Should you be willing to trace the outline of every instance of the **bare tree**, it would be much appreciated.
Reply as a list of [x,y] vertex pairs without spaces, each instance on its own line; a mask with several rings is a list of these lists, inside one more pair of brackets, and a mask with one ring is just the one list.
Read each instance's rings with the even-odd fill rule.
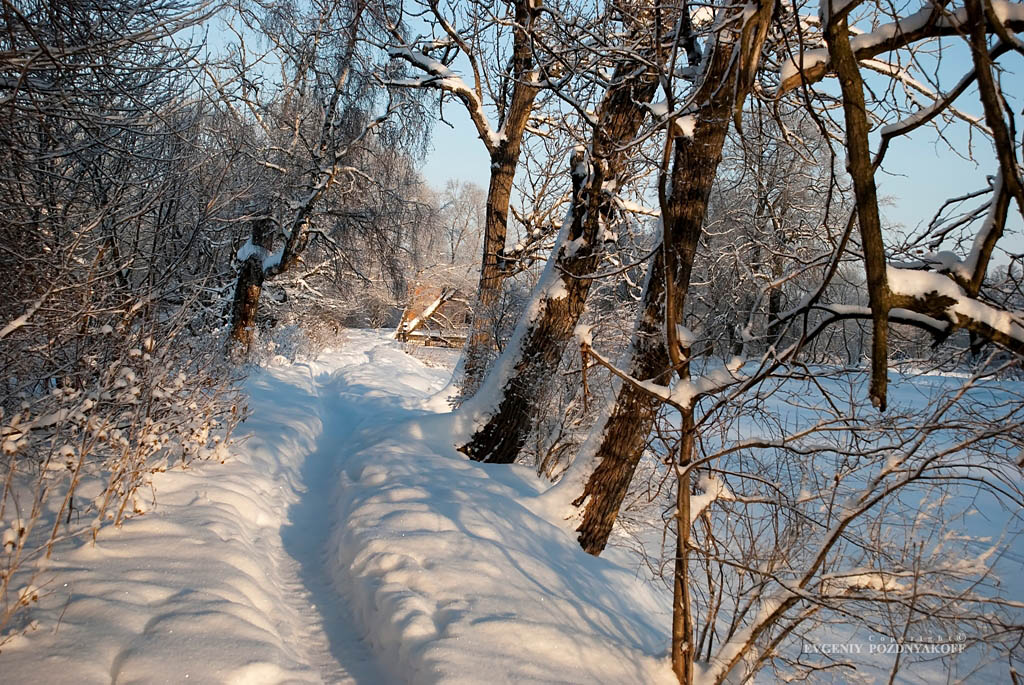
[[440,211],[438,234],[432,237],[428,253],[436,253],[450,266],[467,262],[467,255],[478,255],[485,224],[486,190],[470,182],[449,180],[439,197]]
[[[388,120],[402,103],[379,101],[371,36],[384,29],[368,3],[329,0],[298,8],[285,4],[238,8],[241,22],[271,44],[267,53],[250,54],[239,28],[234,69],[213,78],[222,103],[238,120],[254,119],[260,134],[251,153],[254,163],[265,169],[263,197],[252,201],[245,217],[252,227],[249,239],[236,254],[241,265],[231,308],[231,340],[246,349],[252,342],[258,304],[264,281],[295,268],[312,241],[325,234],[313,226],[332,190],[364,188],[373,171],[365,165],[366,147],[375,147],[370,137],[387,135]],[[275,85],[263,83],[264,96],[252,78],[269,60],[279,65],[282,79]],[[405,144],[399,133],[414,131],[412,127],[395,126],[389,144]]]
[[[740,54],[711,82],[716,86],[704,112],[710,115],[712,103],[718,107],[718,117],[698,118],[693,139],[700,140],[702,122],[711,121],[717,157],[699,157],[700,149],[684,148],[689,155],[675,156],[670,185],[662,183],[662,213],[665,230],[665,288],[664,337],[670,362],[656,370],[676,369],[681,379],[673,390],[646,382],[647,376],[620,371],[597,354],[594,358],[617,373],[632,390],[653,405],[666,400],[680,413],[678,433],[669,448],[676,483],[673,513],[678,534],[673,554],[675,598],[672,660],[681,682],[693,682],[696,655],[703,651],[707,658],[699,669],[702,678],[721,683],[733,673],[746,677],[773,658],[774,650],[824,606],[832,610],[838,604],[835,597],[808,596],[808,589],[817,583],[826,588],[831,577],[825,569],[829,563],[844,564],[869,550],[877,560],[893,553],[879,537],[857,544],[858,552],[840,551],[854,522],[870,518],[875,526],[899,525],[879,519],[881,507],[945,457],[957,455],[992,437],[997,441],[981,452],[992,453],[1008,468],[1018,444],[995,425],[981,419],[950,451],[938,448],[910,471],[891,467],[893,457],[866,481],[858,478],[856,494],[814,551],[799,563],[770,556],[763,562],[715,559],[742,573],[740,585],[720,594],[710,566],[707,582],[718,589],[710,592],[705,627],[696,627],[692,592],[701,585],[690,573],[693,554],[708,554],[708,547],[733,544],[719,536],[730,524],[707,522],[708,539],[695,545],[693,529],[702,519],[710,502],[739,501],[749,505],[768,501],[768,494],[739,494],[727,482],[760,481],[767,465],[740,467],[716,464],[723,456],[758,445],[777,449],[805,436],[799,432],[767,441],[744,442],[740,440],[718,452],[698,456],[698,446],[720,419],[708,419],[716,413],[708,410],[702,417],[694,412],[703,398],[715,397],[712,407],[740,401],[744,392],[763,393],[769,372],[793,361],[800,349],[837,321],[860,316],[874,321],[871,400],[878,408],[885,408],[887,334],[890,322],[920,327],[942,339],[961,328],[1019,354],[1022,328],[1014,313],[977,298],[978,290],[968,291],[974,277],[981,284],[994,247],[1003,231],[1005,212],[1000,181],[966,259],[945,255],[931,256],[912,265],[886,266],[873,174],[893,136],[912,130],[948,108],[951,97],[929,93],[935,102],[883,131],[881,151],[872,160],[868,146],[868,119],[857,59],[866,59],[884,50],[899,50],[917,42],[954,34],[969,24],[977,27],[969,38],[977,68],[952,91],[959,95],[974,78],[984,83],[991,51],[984,36],[987,30],[1007,41],[1014,14],[1005,10],[983,16],[981,8],[926,9],[856,38],[855,52],[844,16],[856,5],[844,5],[834,18],[826,13],[825,47],[810,51],[803,42],[793,50],[800,55],[782,66],[783,90],[795,81],[817,79],[834,68],[841,80],[846,118],[845,135],[857,206],[829,261],[821,264],[821,278],[792,310],[778,314],[771,326],[780,333],[785,326],[796,326],[796,342],[780,349],[769,348],[756,373],[742,372],[743,357],[697,378],[690,378],[695,361],[687,329],[680,327],[707,196],[710,180],[702,183],[701,169],[687,166],[695,157],[714,167],[733,106],[728,97],[736,93],[723,85],[723,75],[749,78],[757,64],[757,52],[746,53],[753,61],[745,63],[746,36],[758,35],[758,29],[737,31],[724,46],[735,45]],[[991,595],[965,594],[972,581],[965,574],[949,583],[948,570],[937,570],[936,560],[907,546],[901,564],[915,568],[913,586],[890,587],[888,581],[844,571],[838,576],[856,579],[857,592],[878,589],[884,593],[907,592],[905,605],[912,612],[925,601],[917,592],[962,600],[956,611],[943,615],[948,621],[986,621],[992,636],[1016,632],[1011,618],[994,618],[984,606],[1008,606],[997,591]],[[885,422],[895,431],[908,430],[908,441],[888,450],[903,449],[895,463],[903,465],[915,460],[921,447],[948,427],[939,416],[955,417],[960,400],[975,385],[969,382],[942,399],[923,423],[912,413],[895,416]],[[858,219],[861,229],[860,254],[866,265],[869,306],[824,304],[822,298],[849,246],[850,232]],[[1008,129],[998,106],[1002,96],[979,88],[1002,177],[1019,173],[1014,141],[998,131]],[[717,633],[720,611],[734,611],[726,637],[714,650],[707,638]],[[823,451],[859,459],[874,449],[858,443],[856,451],[830,443]],[[1021,407],[1011,398],[997,421],[1015,425]],[[918,92],[924,87],[892,66],[886,74]],[[985,379],[1002,365],[996,356],[984,360],[977,374]],[[964,472],[952,471],[946,495],[972,478]],[[746,607],[735,605],[748,576],[755,585]],[[995,485],[988,493],[1015,501],[1020,492]],[[602,492],[602,483],[593,485],[595,470],[580,504]],[[777,550],[804,538],[791,533],[774,539]],[[843,474],[836,474],[836,487],[827,487],[827,498],[841,498]],[[669,200],[682,189],[686,193],[687,205],[674,207]],[[803,663],[792,661],[798,672],[831,667]],[[838,409],[835,418],[844,424],[841,430],[858,431]],[[983,565],[966,574],[974,578],[987,576],[990,567]],[[704,467],[712,472],[693,484],[690,477]],[[943,588],[919,589],[943,575]],[[746,528],[757,527],[749,514],[739,517]],[[828,428],[820,424],[809,428],[807,435],[817,435]],[[893,635],[894,627],[874,627],[885,634]],[[833,389],[823,392],[836,407]],[[618,502],[603,511],[614,517]],[[778,488],[778,481],[768,478],[768,488]],[[585,522],[583,531],[599,529]],[[873,568],[889,568],[880,560]],[[1009,183],[1009,198],[1017,195]],[[826,316],[809,316],[813,312],[824,312]],[[606,521],[600,514],[590,520]],[[905,616],[905,626],[915,620]],[[739,553],[753,554],[749,547]],[[719,36],[715,48],[723,47]]]
[[[684,382],[688,376],[685,359],[690,355],[689,341],[679,342],[685,304],[707,205],[730,122],[752,84],[769,18],[764,9],[747,22],[737,19],[734,8],[725,8],[730,18],[709,37],[708,56],[701,63],[703,70],[695,79],[694,92],[682,98],[672,90],[673,79],[666,75],[671,116],[658,190],[663,229],[662,249],[652,261],[634,337],[626,363],[629,377],[667,386],[674,368]],[[580,539],[584,549],[596,554],[603,548],[656,415],[658,403],[650,393],[628,382],[619,387],[616,400],[579,457],[579,464],[593,464],[582,494],[574,502],[585,507]],[[678,46],[691,45],[690,61],[699,54],[694,30],[687,24],[690,35],[680,38]],[[673,661],[680,673],[692,671],[692,664]],[[680,454],[681,464],[691,458],[688,454]],[[692,416],[687,415],[683,423],[692,426]],[[692,439],[684,443],[684,449],[692,449]],[[680,483],[681,492],[688,489],[688,483]],[[673,649],[674,659],[682,653]]]
[[[744,132],[734,132],[734,146],[710,185],[703,222],[690,258],[693,263],[682,322],[692,355],[716,354],[724,359],[776,345],[783,289],[801,276],[801,270],[790,271],[794,263],[812,264],[828,255],[832,246],[821,238],[828,199],[819,189],[829,184],[832,173],[826,160],[822,165],[811,162],[826,144],[815,130],[800,132],[799,137],[786,142],[783,129],[764,111],[753,108],[746,113]],[[636,467],[650,438],[661,402],[652,394],[628,383],[620,383],[611,409],[598,422],[581,458],[593,460],[594,470],[573,503],[583,509],[579,529],[581,547],[593,554],[599,554],[606,544]],[[670,385],[672,365],[665,347],[661,306],[664,296],[664,259],[656,256],[649,270],[643,309],[637,317],[632,345],[622,363],[630,377]],[[794,130],[800,131],[795,119],[790,120]]]
[[[437,90],[444,96],[457,99],[464,106],[490,158],[490,176],[487,190],[482,257],[472,326],[462,362],[461,397],[469,398],[477,391],[497,348],[494,336],[496,312],[503,282],[511,269],[505,258],[510,202],[522,144],[540,87],[541,76],[535,63],[531,37],[541,12],[541,3],[525,0],[497,4],[477,1],[444,7],[435,0],[421,3],[432,35],[411,40],[394,22],[389,50],[393,58],[405,61],[421,75],[412,78],[392,79],[391,85],[403,88],[425,88]],[[451,68],[458,61],[467,62],[473,81],[469,84]]]
[[583,311],[597,268],[602,259],[606,234],[612,234],[616,217],[621,215],[616,199],[624,168],[658,86],[656,63],[673,39],[671,29],[650,31],[650,25],[670,27],[677,25],[673,15],[662,16],[647,7],[616,6],[602,22],[621,22],[623,44],[595,51],[597,64],[610,58],[615,70],[606,86],[595,115],[583,118],[593,135],[588,149],[577,147],[570,161],[573,190],[571,207],[545,271],[509,345],[487,379],[479,398],[464,407],[479,428],[459,449],[475,460],[508,463],[514,461],[529,435],[530,421],[542,396],[536,391],[552,368],[556,367]]
[[[228,428],[243,415],[231,390],[231,375],[219,366],[212,320],[203,301],[219,285],[224,254],[216,254],[217,231],[207,231],[213,219],[234,197],[217,172],[225,167],[219,150],[204,147],[211,112],[196,89],[195,49],[183,41],[183,32],[207,19],[209,6],[175,2],[117,3],[3,3],[5,30],[0,38],[0,157],[4,161],[0,186],[0,266],[6,275],[0,305],[0,363],[5,371],[0,392],[0,518],[6,522],[0,559],[0,627],[37,597],[36,564],[61,538],[96,535],[102,526],[146,511],[151,473],[183,462],[221,455]],[[8,592],[14,582],[26,583],[26,590],[16,597]],[[191,337],[196,328],[208,336]]]

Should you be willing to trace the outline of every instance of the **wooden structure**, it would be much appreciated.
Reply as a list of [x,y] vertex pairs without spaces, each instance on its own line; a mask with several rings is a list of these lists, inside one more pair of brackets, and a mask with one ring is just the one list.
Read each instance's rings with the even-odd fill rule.
[[403,312],[402,318],[395,332],[395,338],[407,342],[414,342],[428,346],[461,347],[465,342],[470,321],[470,312],[467,296],[456,288],[421,283],[414,288],[412,298]]

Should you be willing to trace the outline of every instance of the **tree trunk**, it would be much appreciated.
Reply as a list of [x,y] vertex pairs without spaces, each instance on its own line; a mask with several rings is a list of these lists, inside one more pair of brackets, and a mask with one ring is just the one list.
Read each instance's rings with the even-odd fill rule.
[[428,305],[423,310],[418,313],[412,313],[411,317],[407,318],[410,313],[408,309],[404,313],[394,337],[402,342],[407,342],[411,334],[417,330],[429,320],[439,308],[449,301],[458,292],[453,288],[442,288],[440,294]]
[[526,319],[520,321],[512,341],[486,381],[500,394],[495,406],[487,406],[493,399],[485,396],[477,406],[467,408],[484,424],[460,450],[474,460],[512,464],[525,442],[534,416],[544,394],[541,390],[558,364],[583,310],[592,282],[591,278],[578,278],[593,272],[599,264],[603,248],[599,240],[599,230],[613,212],[612,196],[605,189],[605,183],[614,188],[629,154],[630,146],[646,114],[646,107],[657,87],[656,73],[649,63],[630,62],[620,64],[601,102],[589,163],[580,151],[574,154],[571,163],[574,190],[571,214],[559,242],[537,287]]
[[692,409],[682,416],[683,437],[679,448],[677,477],[676,540],[673,590],[673,614],[671,652],[673,669],[680,683],[692,683],[694,657],[694,625],[691,599],[689,591],[689,580],[688,565],[691,530],[690,471],[685,469],[693,462],[695,430]]
[[255,248],[244,260],[239,271],[231,309],[231,326],[228,343],[230,352],[237,350],[247,354],[254,339],[256,321],[259,299],[266,274],[262,262],[271,249],[273,237],[272,220],[266,215],[253,220],[250,242]]
[[881,411],[886,410],[889,300],[884,249],[869,138],[870,130],[863,91],[864,85],[850,42],[848,23],[844,15],[833,19],[826,26],[825,36],[829,52],[838,76],[843,97],[847,144],[847,169],[853,181],[872,321],[871,379],[869,393],[872,404]]
[[[584,222],[583,185],[586,174],[581,154],[574,154],[572,160],[574,191],[573,209],[553,255],[534,293],[533,301],[528,309],[539,311],[532,319],[519,322],[516,333],[506,352],[516,357],[508,372],[499,363],[486,382],[495,383],[498,379],[492,374],[501,374],[500,400],[484,424],[460,450],[474,460],[501,463],[512,463],[525,443],[537,402],[550,371],[559,363],[566,344],[584,307],[591,280],[570,278],[569,273],[586,274],[596,267],[600,252],[591,238],[573,252],[568,249],[569,243],[584,235],[584,228],[594,228],[598,221]],[[487,402],[486,391],[477,395],[478,400]],[[475,405],[467,407],[471,412],[476,409]],[[599,177],[596,182],[599,188],[601,181]]]
[[470,398],[477,392],[497,348],[495,337],[497,311],[503,283],[508,271],[503,256],[506,244],[510,199],[514,177],[520,154],[521,144],[538,90],[532,56],[532,48],[527,28],[536,10],[530,3],[519,1],[516,6],[516,25],[513,30],[513,89],[507,113],[501,126],[502,136],[497,146],[490,150],[491,172],[486,205],[483,251],[477,299],[474,307],[470,333],[467,337],[463,360],[463,375],[460,394],[463,400]]
[[[576,506],[586,504],[578,531],[580,545],[588,553],[596,555],[603,551],[654,422],[660,403],[649,394],[628,383],[620,383],[612,409],[600,427],[601,437],[595,456],[598,465],[586,483],[583,494],[572,503]],[[668,385],[671,369],[662,329],[664,301],[664,260],[660,250],[649,267],[642,308],[627,359],[629,375],[636,379],[659,381]]]
[[[783,298],[782,286],[778,286],[771,289],[768,300],[768,323],[766,333],[768,345],[777,345],[777,350],[783,346],[775,341],[780,331],[779,316],[782,312]],[[771,275],[773,281],[777,281],[783,274],[783,265],[781,256],[777,254],[771,258]]]
[[497,309],[506,272],[502,257],[506,245],[507,221],[512,186],[519,155],[518,139],[514,146],[502,145],[492,157],[491,174],[486,206],[484,243],[477,299],[474,307],[471,327],[464,353],[464,375],[461,388],[462,399],[468,399],[476,393],[487,371],[491,359],[497,348],[495,337]]
[[[700,90],[692,100],[699,105],[693,137],[675,136],[671,175],[671,193],[662,200],[664,280],[660,287],[648,282],[640,321],[636,328],[638,337],[646,330],[663,332],[650,337],[661,350],[651,350],[649,345],[633,343],[630,369],[644,374],[635,378],[650,379],[671,369],[671,355],[666,345],[665,321],[681,323],[693,265],[711,190],[714,182],[731,116],[748,92],[770,16],[769,3],[747,22],[740,37],[719,32]],[[596,466],[587,480],[583,494],[573,502],[585,507],[578,540],[585,551],[597,555],[604,549],[653,425],[657,407],[647,408],[623,383],[606,423],[598,428],[606,435],[591,460]],[[732,65],[733,52],[741,49],[740,65]],[[644,365],[660,359],[664,365],[660,369]],[[652,265],[652,279],[660,272]],[[664,303],[659,307],[654,298],[663,298]]]
[[[675,311],[675,320],[681,322],[703,220],[729,124],[730,106],[704,107],[693,139],[677,138],[672,175],[672,193],[663,209],[665,248],[673,254],[673,289],[671,306]],[[605,436],[593,458],[596,468],[588,479],[582,495],[573,502],[578,506],[584,505],[583,519],[579,528],[579,542],[586,552],[597,555],[604,549],[653,425],[659,403],[649,395],[645,398],[638,397],[640,391],[628,384],[622,384],[606,423],[599,428]],[[665,344],[665,269],[656,262],[664,259],[660,254],[651,268],[652,281],[648,283],[629,365],[630,375],[643,381],[663,377],[672,372],[669,352]]]

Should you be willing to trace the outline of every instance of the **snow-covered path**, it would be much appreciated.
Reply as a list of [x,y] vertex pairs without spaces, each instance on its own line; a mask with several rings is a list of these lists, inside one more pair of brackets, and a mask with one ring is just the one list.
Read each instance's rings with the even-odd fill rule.
[[229,683],[292,682],[383,683],[368,649],[352,621],[345,602],[331,586],[324,566],[332,485],[337,476],[336,448],[359,423],[359,417],[336,414],[325,430],[323,390],[333,368],[366,359],[361,351],[350,354],[340,353],[322,363],[300,363],[258,371],[246,382],[253,416],[236,433],[244,438],[226,464],[202,463],[186,471],[170,471],[154,477],[158,505],[147,515],[128,521],[121,530],[105,529],[96,545],[66,544],[55,553],[49,582],[31,616],[37,627],[6,645],[0,655],[0,679],[4,682],[99,683],[168,682]]
[[35,628],[5,645],[0,656],[0,683],[361,683],[671,683],[666,657],[668,603],[630,569],[582,553],[560,514],[544,508],[541,483],[529,468],[477,465],[454,452],[452,434],[465,429],[452,414],[435,414],[427,400],[448,381],[449,371],[425,367],[379,333],[352,331],[342,348],[312,361],[257,370],[247,382],[252,416],[236,434],[245,438],[225,464],[204,463],[155,475],[156,505],[150,513],[101,532],[97,545],[66,543],[56,551],[45,591],[31,614]]

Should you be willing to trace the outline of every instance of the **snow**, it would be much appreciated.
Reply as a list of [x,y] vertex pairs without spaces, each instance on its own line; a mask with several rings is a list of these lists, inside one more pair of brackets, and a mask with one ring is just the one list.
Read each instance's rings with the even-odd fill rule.
[[666,100],[647,104],[648,109],[654,118],[659,119],[669,118],[671,116],[677,133],[687,138],[692,138],[697,121],[696,116],[692,115],[676,116],[672,116]]
[[7,323],[0,331],[0,339],[2,339],[27,323],[29,319],[43,304],[48,294],[48,293],[38,299],[21,315]]
[[278,249],[264,257],[262,261],[262,267],[265,272],[276,267],[280,264],[284,254],[285,246],[281,245]]
[[593,343],[593,326],[580,323],[574,329],[573,335],[576,340],[581,346],[592,347]]
[[670,399],[677,404],[683,406],[691,406],[699,396],[713,392],[745,379],[743,375],[738,373],[739,367],[730,362],[729,366],[709,369],[706,374],[692,377],[689,381],[679,381],[670,393]]
[[[342,348],[305,363],[279,362],[253,373],[245,385],[252,413],[226,463],[201,462],[186,470],[172,469],[153,477],[157,500],[136,502],[147,514],[130,519],[119,529],[101,529],[97,545],[61,541],[44,575],[14,583],[15,593],[33,605],[27,631],[5,644],[0,654],[3,682],[416,683],[544,682],[575,683],[672,683],[667,657],[672,592],[650,581],[624,550],[610,549],[599,559],[578,549],[568,495],[578,494],[600,435],[596,430],[561,483],[551,488],[528,467],[473,463],[455,451],[453,441],[471,427],[472,416],[433,408],[450,372],[425,366],[389,338],[390,332],[350,331]],[[974,513],[949,541],[947,573],[976,575],[1001,562],[1007,597],[1018,597],[1020,558],[1005,542],[991,522],[993,503],[972,490],[964,493]],[[782,577],[751,605],[752,612],[696,667],[695,682],[712,682],[727,670],[772,611],[804,591]],[[833,595],[898,592],[911,582],[910,576],[852,562],[820,575],[821,586]],[[726,474],[696,470],[690,520],[719,515],[723,501],[747,497]],[[930,383],[957,384],[959,379],[926,378],[892,385],[893,398],[912,399]],[[686,386],[735,382],[738,368],[711,368]],[[23,524],[11,517],[0,524],[0,546],[13,547]],[[896,274],[897,285],[931,287],[930,277]],[[904,456],[893,451],[879,467],[888,472],[904,468]],[[953,553],[963,539],[981,545],[968,555]],[[887,662],[877,660],[857,666],[882,675]],[[814,639],[841,641],[824,625]],[[798,499],[823,497],[803,488]],[[675,398],[682,384],[660,391]],[[57,454],[74,457],[73,444]],[[857,489],[846,498],[855,507]],[[591,333],[579,326],[578,340]]]
[[615,201],[624,212],[628,212],[650,216],[660,216],[660,210],[651,208],[636,202],[623,198],[620,196],[616,196]]
[[414,51],[404,47],[394,47],[389,50],[389,54],[393,57],[399,57],[408,60],[423,70],[435,76],[442,78],[457,77],[457,75],[441,62],[430,57],[423,53],[418,51]]
[[[523,349],[528,334],[534,322],[542,315],[550,300],[566,296],[568,292],[557,266],[558,260],[548,259],[541,275],[533,289],[530,300],[516,325],[511,338],[485,378],[483,383],[473,397],[462,404],[461,413],[470,419],[462,425],[453,428],[459,431],[451,436],[456,440],[468,440],[475,428],[485,425],[499,406],[502,390],[514,374],[516,365],[528,351]],[[565,216],[558,235],[555,240],[554,254],[569,248],[568,234],[572,223],[572,214],[570,210]]]
[[251,238],[250,238],[239,248],[236,254],[236,258],[239,262],[243,262],[251,256],[255,255],[262,258],[266,254],[266,250],[263,248],[253,244]]
[[680,345],[688,348],[693,346],[693,344],[699,339],[694,332],[685,326],[677,323],[676,326],[676,338]]
[[551,281],[543,291],[543,298],[550,301],[568,298],[569,294],[564,279],[560,277]]
[[946,308],[953,315],[959,315],[983,324],[1017,341],[1024,341],[1024,313],[1012,312],[993,307],[966,295],[962,288],[949,278],[938,273],[898,268],[890,266],[887,270],[887,278],[890,289],[895,293],[919,298],[933,293],[950,299],[953,303]]
[[1024,21],[1024,4],[1017,2],[1011,2],[1008,0],[992,0],[991,5],[993,11],[997,18],[1004,24],[1011,21],[1015,21],[1019,22]]
[[962,274],[965,279],[969,279],[977,268],[986,242],[999,225],[998,214],[998,199],[1004,188],[1005,184],[1002,172],[1000,170],[992,181],[993,198],[990,203],[989,208],[981,228],[976,235],[969,253],[962,267]]
[[656,118],[661,118],[666,117],[669,113],[668,103],[665,101],[659,101],[648,104],[647,106],[652,115]]
[[832,590],[839,592],[864,588],[873,590],[894,592],[908,590],[908,584],[898,580],[891,574],[867,570],[861,572],[851,571],[840,574],[822,576],[822,581],[825,586]]
[[757,614],[748,626],[737,631],[719,647],[710,661],[706,663],[696,662],[694,666],[694,676],[693,681],[695,685],[714,685],[723,675],[731,670],[729,666],[752,637],[755,629],[761,625],[774,611],[792,597],[792,593],[784,589],[762,600]]
[[708,507],[717,499],[730,500],[735,499],[721,478],[717,478],[703,471],[697,481],[698,489],[703,490],[701,494],[691,496],[690,503],[690,523],[693,524]]
[[817,49],[804,50],[801,54],[794,58],[783,61],[780,66],[779,74],[781,83],[785,84],[789,82],[800,73],[808,71],[814,68],[827,64],[829,57],[827,48],[815,48]]
[[691,5],[691,25],[695,28],[702,28],[710,25],[715,21],[716,13],[716,9],[712,6],[708,4],[693,6],[695,5]]
[[830,17],[838,15],[844,12],[850,5],[854,4],[855,0],[820,0],[818,16],[822,23],[827,22]]
[[697,120],[694,115],[684,115],[686,116],[677,117],[674,122],[678,133],[684,137],[691,139],[693,138]]
[[481,138],[489,150],[496,149],[505,139],[504,130],[495,132],[488,121],[483,105],[476,91],[472,88],[456,73],[440,62],[419,51],[404,47],[391,47],[388,52],[391,57],[405,60],[428,75],[417,79],[400,79],[389,83],[409,87],[434,87],[451,93],[462,99],[470,114]]
[[637,579],[634,570],[582,553],[568,524],[552,514],[541,496],[542,483],[529,468],[489,466],[468,461],[450,444],[458,415],[433,413],[425,404],[447,380],[449,371],[424,366],[380,332],[351,332],[344,347],[310,362],[281,364],[254,372],[246,386],[253,414],[240,430],[244,441],[224,464],[211,463],[155,474],[156,504],[149,513],[100,532],[97,545],[61,542],[41,582],[23,583],[27,596],[39,596],[31,615],[35,629],[5,644],[0,656],[4,682],[106,682],[288,683],[673,682],[666,655],[670,605],[656,589]]
[[[372,682],[377,674],[368,650],[335,614],[344,603],[315,578],[326,531],[306,515],[313,482],[306,461],[315,453],[324,429],[317,382],[318,366],[299,364],[259,373],[247,383],[254,415],[242,428],[246,439],[227,464],[205,463],[188,470],[173,470],[154,476],[157,504],[149,514],[128,521],[122,528],[101,531],[96,545],[71,541],[58,545],[32,615],[39,627],[3,647],[0,658],[4,682],[92,683],[191,682],[202,683],[353,682],[357,677]],[[345,654],[345,667],[341,667],[333,654]]]

